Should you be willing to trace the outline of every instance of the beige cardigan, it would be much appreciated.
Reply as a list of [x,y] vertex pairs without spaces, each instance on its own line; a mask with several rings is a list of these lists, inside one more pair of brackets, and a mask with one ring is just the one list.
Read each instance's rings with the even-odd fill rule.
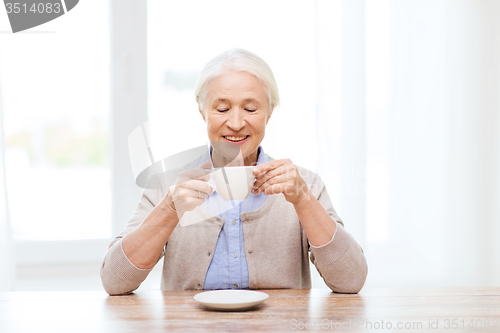
[[[250,289],[271,289],[282,288],[307,289],[311,287],[309,256],[327,285],[332,291],[340,293],[356,293],[363,287],[367,274],[367,266],[363,251],[353,238],[344,228],[342,220],[337,216],[323,182],[317,174],[299,166],[299,172],[313,194],[327,212],[337,223],[337,230],[332,242],[320,248],[310,247],[293,205],[286,201],[282,194],[271,195],[259,209],[241,214],[244,237],[244,244],[248,268]],[[207,271],[213,256],[207,253],[214,253],[218,236],[225,221],[209,213],[201,204],[190,214],[183,216],[201,222],[183,227],[177,224],[158,260],[164,255],[161,290],[185,290],[202,289]],[[163,185],[162,189],[145,189],[135,212],[124,229],[111,243],[101,268],[101,277],[104,288],[110,295],[127,294],[137,289],[152,269],[139,269],[130,262],[124,253],[122,246],[122,238],[136,228],[164,197],[168,187]]]

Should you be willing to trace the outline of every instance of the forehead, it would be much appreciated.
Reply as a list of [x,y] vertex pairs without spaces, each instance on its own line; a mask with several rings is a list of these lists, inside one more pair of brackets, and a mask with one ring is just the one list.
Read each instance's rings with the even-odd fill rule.
[[218,101],[243,101],[256,100],[262,102],[268,101],[267,88],[253,75],[246,72],[241,72],[229,71],[220,75],[211,81],[207,88],[207,99],[213,102]]

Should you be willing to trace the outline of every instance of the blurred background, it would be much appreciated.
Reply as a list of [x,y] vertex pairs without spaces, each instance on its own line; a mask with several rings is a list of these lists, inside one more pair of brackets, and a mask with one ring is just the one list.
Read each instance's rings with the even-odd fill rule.
[[[111,239],[123,228],[136,206],[142,190],[135,185],[128,154],[128,133],[149,119],[151,125],[153,150],[159,155],[166,156],[207,143],[206,129],[193,96],[194,84],[203,65],[218,53],[239,46],[259,54],[273,69],[280,91],[281,107],[273,112],[262,144],[266,153],[275,158],[290,158],[294,163],[318,172],[326,184],[334,206],[346,227],[364,249],[370,271],[364,288],[390,287],[500,286],[500,186],[500,2],[493,0],[385,0],[247,1],[85,0],[63,17],[24,32],[11,34],[5,10],[0,12],[0,290],[102,290],[98,269]],[[160,288],[161,261],[140,288]],[[326,287],[314,269],[313,287]]]

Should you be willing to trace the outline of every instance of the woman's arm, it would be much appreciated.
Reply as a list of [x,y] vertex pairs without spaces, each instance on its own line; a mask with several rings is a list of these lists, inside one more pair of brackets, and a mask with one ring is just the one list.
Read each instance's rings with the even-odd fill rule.
[[136,211],[124,230],[112,242],[101,267],[101,280],[106,291],[112,295],[129,293],[137,289],[163,255],[163,250],[178,222],[185,212],[193,210],[204,202],[206,196],[212,192],[212,188],[205,182],[209,179],[208,173],[202,169],[192,169],[181,173],[179,177],[180,181],[174,186],[170,187],[167,193],[165,187],[159,186],[154,190],[148,189],[144,191]]
[[336,227],[336,223],[328,214],[322,206],[314,196],[299,172],[297,167],[288,159],[274,160],[255,167],[254,172],[256,178],[254,194],[257,195],[263,192],[267,195],[272,194],[283,193],[287,201],[293,204],[303,228],[311,245],[316,246],[321,246],[327,244],[332,238],[335,233]]
[[325,210],[316,198],[315,198],[309,190],[308,192],[301,201],[293,205],[298,216],[303,229],[311,245],[315,247],[319,247],[323,246],[331,241],[336,231],[336,223]]
[[254,174],[256,178],[254,195],[263,192],[267,195],[282,193],[288,202],[293,204],[307,238],[311,247],[311,260],[315,265],[325,282],[334,292],[347,293],[356,293],[363,287],[367,274],[367,266],[363,251],[351,235],[346,232],[340,219],[335,212],[325,187],[319,176],[308,177],[308,184],[300,174],[298,168],[288,159],[270,161],[254,167]]
[[152,269],[158,261],[163,249],[179,220],[176,212],[169,205],[169,195],[167,195],[151,212],[137,228],[125,236],[122,242],[123,252],[134,266],[141,269]]
[[[143,193],[136,209],[134,213],[124,229],[112,241],[103,261],[101,268],[101,278],[104,289],[111,295],[118,295],[130,293],[139,287],[151,270],[151,268],[143,269],[134,265],[129,258],[131,255],[130,250],[126,255],[124,249],[123,242],[125,238],[136,230],[151,216],[157,205],[161,200],[161,190],[156,190],[146,189]],[[157,262],[161,258],[163,252],[161,249],[156,258]]]
[[362,249],[353,237],[345,229],[343,223],[337,215],[333,207],[327,191],[319,176],[314,181],[313,186],[320,190],[316,200],[336,225],[335,235],[332,240],[321,246],[314,246],[315,244],[310,241],[310,259],[313,263],[329,288],[334,292],[341,293],[356,293],[361,290],[365,282],[367,275],[367,263]]

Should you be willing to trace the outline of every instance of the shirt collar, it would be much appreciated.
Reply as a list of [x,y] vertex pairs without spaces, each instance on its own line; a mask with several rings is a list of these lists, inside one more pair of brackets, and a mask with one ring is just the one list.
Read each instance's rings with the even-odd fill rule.
[[264,163],[268,161],[270,161],[269,160],[265,154],[263,149],[262,146],[259,146],[258,150],[258,154],[257,165]]

